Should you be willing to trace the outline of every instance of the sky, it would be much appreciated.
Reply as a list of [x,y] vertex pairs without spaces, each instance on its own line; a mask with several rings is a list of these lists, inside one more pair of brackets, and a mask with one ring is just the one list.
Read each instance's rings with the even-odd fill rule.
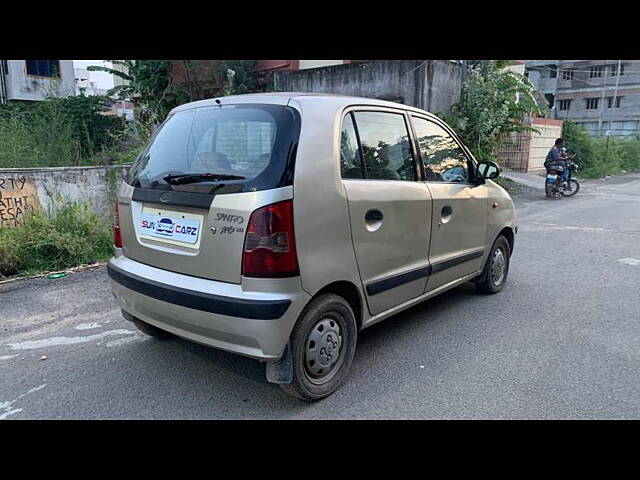
[[[113,88],[113,76],[105,72],[90,72],[90,77],[92,81],[96,82],[98,88],[104,89],[108,89]],[[111,67],[111,63],[104,60],[73,60],[74,68],[85,68],[92,65],[99,66]]]

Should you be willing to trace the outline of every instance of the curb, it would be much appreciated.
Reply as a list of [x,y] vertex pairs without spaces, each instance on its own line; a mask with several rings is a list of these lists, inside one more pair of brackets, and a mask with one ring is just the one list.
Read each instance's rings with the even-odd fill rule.
[[109,262],[98,262],[91,264],[86,264],[68,268],[68,269],[56,271],[49,271],[34,275],[30,276],[17,276],[5,279],[0,281],[0,285],[2,285],[24,280],[46,277],[52,275],[60,274],[62,273],[66,274],[73,273],[81,271],[93,269],[101,267],[107,264]]

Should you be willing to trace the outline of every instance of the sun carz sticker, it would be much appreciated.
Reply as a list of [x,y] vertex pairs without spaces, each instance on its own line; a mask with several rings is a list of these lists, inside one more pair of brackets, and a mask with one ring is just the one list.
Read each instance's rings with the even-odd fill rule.
[[169,215],[163,215],[143,213],[140,222],[140,231],[143,235],[191,244],[195,244],[198,239],[200,226],[200,222],[195,219],[176,217]]

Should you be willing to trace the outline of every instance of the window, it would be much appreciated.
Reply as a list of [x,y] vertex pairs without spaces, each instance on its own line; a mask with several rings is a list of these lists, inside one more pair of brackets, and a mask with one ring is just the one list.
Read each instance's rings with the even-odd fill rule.
[[60,77],[60,69],[59,60],[26,60],[26,67],[27,75],[47,77]]
[[465,183],[469,182],[467,158],[462,149],[448,132],[435,123],[422,118],[412,117],[420,152],[425,170],[426,181],[458,182]]
[[[615,104],[615,108],[620,108],[620,101],[621,97],[620,96],[616,96]],[[613,97],[607,97],[608,104],[608,108],[612,108],[613,104]]]
[[552,94],[548,93],[544,95],[546,100],[547,100],[548,106],[548,107],[553,109],[555,96]]
[[349,179],[347,178],[356,179],[365,178],[360,155],[356,133],[351,112],[344,117],[341,135],[341,149],[340,154],[341,174],[342,178]]
[[[611,71],[610,75],[613,76],[617,76],[618,70],[618,65],[616,64],[611,66]],[[624,64],[621,63],[620,66],[620,75],[624,75]]]
[[556,78],[557,76],[557,65],[551,65],[547,67],[550,69],[550,78]]
[[195,192],[205,192],[211,189],[214,183],[237,184],[238,191],[248,191],[263,190],[291,184],[294,147],[298,140],[300,121],[299,116],[292,108],[276,105],[259,105],[247,104],[224,107],[204,107],[179,111],[169,117],[152,138],[130,170],[129,181],[134,187],[167,189],[167,182],[165,177],[170,174],[190,174],[213,173],[237,178],[213,178],[209,181],[182,185],[180,189]]
[[603,68],[602,66],[598,66],[596,67],[590,67],[590,69],[589,74],[590,78],[598,78],[602,76]]
[[575,72],[573,70],[569,69],[562,71],[562,80],[573,80]]
[[586,109],[596,109],[598,108],[599,100],[601,99],[597,98],[587,98],[589,99],[585,99],[586,103]]
[[569,110],[571,103],[572,100],[570,99],[562,99],[558,101],[559,105],[559,110]]
[[383,112],[368,112],[362,111],[353,113],[359,134],[366,172],[366,178],[372,179],[395,180],[406,180],[413,181],[417,180],[415,164],[411,150],[406,123],[402,114]]

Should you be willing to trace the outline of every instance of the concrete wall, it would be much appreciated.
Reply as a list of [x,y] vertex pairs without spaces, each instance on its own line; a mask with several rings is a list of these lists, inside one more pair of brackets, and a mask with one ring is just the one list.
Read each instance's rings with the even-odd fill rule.
[[75,95],[74,69],[72,60],[59,60],[60,70],[60,78],[50,78],[27,75],[25,60],[8,60],[7,91],[7,96],[8,100],[17,100],[40,101],[45,99],[47,95],[64,97]]
[[57,197],[61,198],[65,202],[72,202],[85,201],[90,203],[95,211],[107,219],[112,215],[115,190],[130,165],[119,165],[104,167],[72,167],[50,168],[0,169],[0,227],[10,227],[20,223],[22,217],[26,211],[33,209],[50,209],[54,204]]
[[502,166],[510,170],[523,172],[544,170],[544,161],[547,154],[554,144],[556,139],[562,136],[562,121],[554,119],[535,118],[528,124],[538,130],[538,132],[512,132],[508,137],[508,142],[496,151],[496,160]]
[[374,60],[305,70],[274,72],[274,91],[285,91],[331,93],[385,99],[424,109],[432,112],[447,111],[452,104],[459,101],[462,82],[462,67],[460,63],[448,60]]
[[529,160],[528,171],[544,171],[544,162],[547,154],[554,144],[556,139],[562,137],[562,120],[543,119],[535,118],[532,125],[540,132],[538,133],[532,132],[529,145]]

